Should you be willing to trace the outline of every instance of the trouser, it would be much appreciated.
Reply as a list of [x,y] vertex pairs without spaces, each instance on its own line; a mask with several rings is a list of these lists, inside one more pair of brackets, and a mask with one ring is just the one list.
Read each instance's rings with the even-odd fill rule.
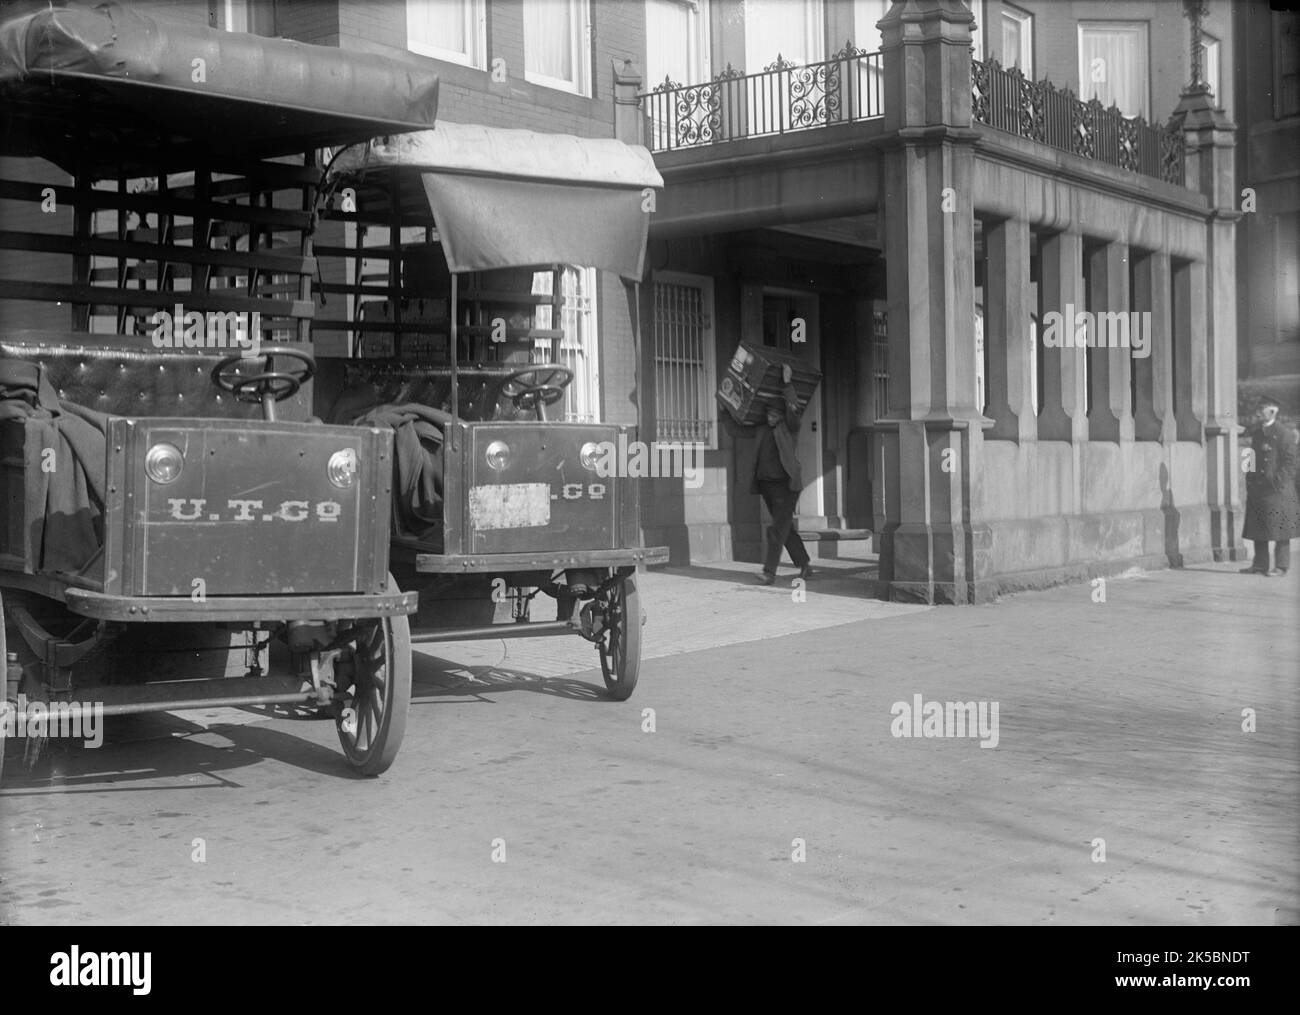
[[799,493],[790,489],[788,483],[781,481],[759,481],[759,487],[761,496],[771,515],[771,523],[767,529],[767,537],[763,571],[774,575],[780,560],[782,547],[788,552],[792,562],[796,567],[803,568],[811,562],[801,539],[792,526]]
[[[1256,570],[1269,571],[1269,540],[1253,540],[1255,550],[1252,565]],[[1290,550],[1290,540],[1279,540],[1274,542],[1274,567],[1285,571],[1289,568]]]

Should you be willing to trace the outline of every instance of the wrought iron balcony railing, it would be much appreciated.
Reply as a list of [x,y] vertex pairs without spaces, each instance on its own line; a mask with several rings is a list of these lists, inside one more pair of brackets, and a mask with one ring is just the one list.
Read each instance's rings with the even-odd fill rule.
[[973,120],[1058,149],[1172,183],[1184,185],[1184,142],[1182,132],[1153,126],[1140,117],[1127,118],[1114,106],[1105,109],[1097,98],[1085,103],[1067,89],[1057,89],[1050,81],[1029,81],[1018,68],[1004,69],[992,58],[986,61],[972,60],[972,116]]
[[882,93],[883,66],[880,52],[868,53],[848,43],[829,60],[797,67],[780,56],[760,73],[744,74],[729,67],[708,83],[683,85],[667,79],[650,92],[642,95],[646,117],[646,146],[653,152],[665,152],[737,139],[775,135],[883,116]]

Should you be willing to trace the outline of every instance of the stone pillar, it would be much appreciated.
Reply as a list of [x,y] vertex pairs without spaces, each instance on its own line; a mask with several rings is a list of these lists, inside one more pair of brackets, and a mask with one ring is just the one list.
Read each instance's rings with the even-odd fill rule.
[[1129,326],[1129,286],[1128,263],[1129,249],[1127,243],[1119,241],[1104,244],[1093,251],[1090,258],[1092,312],[1096,346],[1087,350],[1092,362],[1088,380],[1091,388],[1089,423],[1089,440],[1118,443],[1133,440],[1130,367],[1131,357]]
[[1206,272],[1204,263],[1194,261],[1175,264],[1171,272],[1171,297],[1173,313],[1173,349],[1172,388],[1176,440],[1200,443],[1203,437],[1206,379],[1205,342],[1205,302],[1203,298]]
[[1150,327],[1148,336],[1150,355],[1132,361],[1137,390],[1137,405],[1134,420],[1135,440],[1173,442],[1176,433],[1173,412],[1171,365],[1172,339],[1170,311],[1170,268],[1168,254],[1157,250],[1137,260],[1134,271],[1133,308],[1141,314],[1149,314]]
[[882,21],[884,84],[883,216],[889,323],[890,404],[880,426],[880,491],[873,494],[884,515],[881,545],[881,575],[892,599],[957,603],[991,600],[995,591],[990,571],[990,530],[972,517],[972,490],[979,467],[983,419],[975,400],[973,158],[976,133],[971,127],[970,11],[958,0],[904,0],[896,2]]
[[1205,88],[1195,83],[1185,90],[1170,125],[1183,131],[1185,147],[1185,185],[1208,196],[1211,209],[1206,222],[1206,263],[1193,266],[1192,291],[1200,318],[1194,325],[1193,338],[1204,336],[1192,346],[1204,386],[1198,415],[1203,422],[1207,459],[1207,498],[1211,513],[1212,545],[1215,560],[1237,560],[1246,556],[1239,537],[1240,499],[1240,475],[1237,446],[1240,429],[1236,416],[1237,394],[1236,275],[1235,230],[1241,213],[1235,209],[1237,194],[1234,167],[1235,127],[1213,103]]
[[639,97],[643,82],[642,74],[629,58],[621,62],[613,60],[613,88],[615,109],[614,122],[614,137],[627,144],[642,145],[647,144],[645,120]]
[[1032,308],[1030,300],[1030,230],[1027,220],[1010,219],[988,224],[985,233],[986,265],[985,292],[985,341],[988,352],[987,401],[985,412],[995,423],[985,434],[986,439],[1009,439],[1021,443],[1037,438],[1037,422],[1032,401],[1033,365],[1028,346]]
[[[1041,274],[1040,285],[1042,318],[1039,329],[1039,354],[1043,359],[1042,409],[1038,417],[1038,439],[1081,443],[1088,441],[1088,423],[1085,413],[1083,350],[1074,345],[1075,329],[1074,315],[1084,307],[1084,291],[1082,273],[1082,238],[1077,232],[1066,231],[1043,235],[1040,247]],[[1051,347],[1045,341],[1053,314],[1060,314],[1061,339],[1068,338],[1072,347]]]

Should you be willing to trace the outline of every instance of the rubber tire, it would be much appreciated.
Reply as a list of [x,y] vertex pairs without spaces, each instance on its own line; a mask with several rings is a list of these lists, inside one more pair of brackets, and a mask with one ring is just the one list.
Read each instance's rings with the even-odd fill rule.
[[[376,638],[376,644],[383,646],[387,674],[386,693],[376,718],[373,709],[355,715],[356,733],[346,733],[342,714],[336,721],[336,729],[345,755],[350,765],[362,775],[372,777],[380,775],[393,764],[404,736],[412,690],[412,653],[408,616],[376,618],[371,629]],[[356,734],[369,729],[368,747],[358,748]],[[394,594],[400,591],[390,574],[388,592]],[[358,703],[354,697],[353,709]]]
[[641,658],[642,627],[644,620],[635,576],[628,576],[620,582],[614,595],[622,607],[619,622],[609,630],[598,646],[603,677],[608,692],[615,701],[624,701],[631,697],[638,681]]

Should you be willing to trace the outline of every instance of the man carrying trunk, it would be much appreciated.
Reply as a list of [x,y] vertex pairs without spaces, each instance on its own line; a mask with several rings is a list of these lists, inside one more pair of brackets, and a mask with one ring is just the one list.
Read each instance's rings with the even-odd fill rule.
[[758,445],[750,491],[761,496],[771,515],[771,523],[768,528],[763,570],[757,581],[764,585],[774,585],[783,546],[788,553],[793,564],[800,569],[800,577],[806,580],[814,575],[808,554],[799,535],[793,528],[793,518],[803,483],[796,447],[802,412],[792,383],[793,374],[790,365],[783,365],[783,402],[774,399],[768,402],[766,424],[757,427]]

